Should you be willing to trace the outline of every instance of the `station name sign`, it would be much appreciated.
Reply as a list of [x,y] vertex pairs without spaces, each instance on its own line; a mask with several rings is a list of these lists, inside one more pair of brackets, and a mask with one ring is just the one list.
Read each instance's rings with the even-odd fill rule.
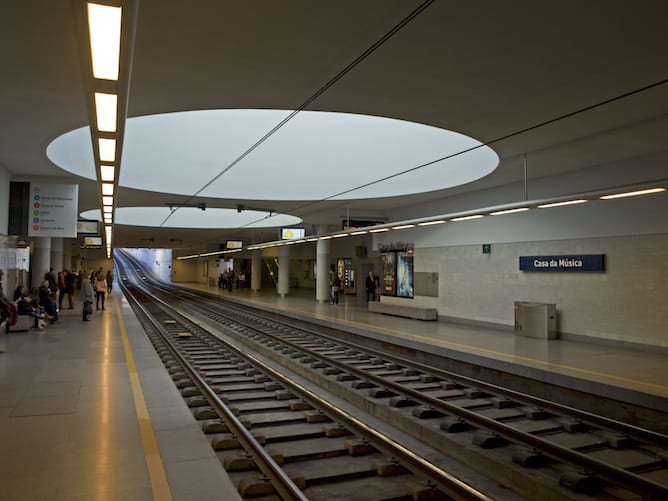
[[587,254],[585,255],[569,255],[547,256],[520,256],[519,261],[519,267],[520,271],[546,271],[569,272],[605,272],[604,261],[605,254]]

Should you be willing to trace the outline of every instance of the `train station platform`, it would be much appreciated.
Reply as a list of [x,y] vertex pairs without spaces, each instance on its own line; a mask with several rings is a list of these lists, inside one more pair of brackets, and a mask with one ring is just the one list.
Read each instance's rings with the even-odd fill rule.
[[[513,374],[528,381],[554,385],[599,397],[630,404],[629,420],[638,419],[634,406],[668,412],[668,367],[666,363],[667,350],[570,339],[539,339],[516,335],[511,328],[495,328],[466,325],[442,321],[424,321],[370,312],[363,296],[342,296],[339,305],[316,301],[314,291],[310,289],[290,289],[289,295],[281,296],[273,289],[263,289],[257,292],[244,289],[229,292],[213,286],[189,283],[182,286],[216,294],[302,319],[312,320],[325,326],[336,327],[358,335],[368,336],[386,344],[397,344],[413,350],[422,350],[467,363],[470,367],[483,368],[499,374]],[[589,409],[605,414],[605,409]],[[562,393],[564,399],[571,398]]]
[[109,297],[104,311],[95,311],[88,322],[82,322],[80,302],[74,310],[60,311],[60,323],[36,331],[0,333],[0,499],[6,501],[149,500],[238,499],[236,491],[158,357],[130,307],[116,289]]
[[[0,334],[0,480],[2,500],[147,500],[238,499],[235,489],[167,373],[134,314],[117,289],[107,299],[106,310],[93,313],[91,322],[81,322],[81,305],[60,312],[60,323],[38,330]],[[543,340],[517,337],[509,330],[406,319],[368,312],[365,301],[345,296],[337,306],[316,302],[313,291],[296,289],[282,298],[274,289],[255,293],[244,289],[231,292],[195,284],[181,285],[344,330],[388,344],[393,343],[411,349],[429,351],[460,360],[593,392],[606,392],[651,408],[668,410],[668,374],[664,353],[567,340]]]

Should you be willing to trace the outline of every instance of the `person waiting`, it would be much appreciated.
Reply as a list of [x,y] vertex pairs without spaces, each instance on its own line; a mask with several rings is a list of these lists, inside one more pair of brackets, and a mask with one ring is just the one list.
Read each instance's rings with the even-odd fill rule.
[[366,300],[367,302],[371,301],[375,301],[376,293],[376,288],[373,271],[370,271],[365,281],[366,295]]
[[33,299],[28,295],[26,295],[24,287],[19,285],[16,289],[13,296],[16,306],[18,315],[34,316],[34,328],[43,329],[45,324],[44,319],[50,319],[52,318],[38,308],[34,303]]
[[100,300],[102,305],[101,309],[105,311],[105,295],[107,291],[107,283],[103,275],[100,271],[96,276],[95,280],[94,287],[96,294],[96,310],[100,310]]
[[58,311],[56,305],[54,301],[52,292],[49,286],[49,280],[44,280],[39,288],[38,292],[39,302],[39,306],[43,308],[46,314],[50,315],[52,317],[49,323],[59,323],[58,315]]

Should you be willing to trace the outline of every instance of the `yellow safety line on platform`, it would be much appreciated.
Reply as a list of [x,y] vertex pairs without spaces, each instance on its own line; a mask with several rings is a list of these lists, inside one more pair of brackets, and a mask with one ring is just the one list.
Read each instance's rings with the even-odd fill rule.
[[161,501],[172,501],[172,494],[166,476],[159,450],[144,397],[127,333],[120,309],[119,302],[115,300],[115,307],[121,333],[123,347],[126,359],[138,422],[154,499]]
[[[668,391],[668,386],[648,382],[614,375],[546,361],[514,354],[510,354],[494,350],[454,342],[421,335],[412,334],[401,331],[379,326],[371,326],[370,324],[343,319],[320,314],[315,315],[340,322],[362,327],[371,328],[373,330],[382,331],[407,337],[452,346],[508,358],[521,360],[545,366],[563,369],[575,372],[608,379],[657,389],[663,391]],[[314,313],[296,309],[284,308],[284,309],[298,313],[311,315]]]

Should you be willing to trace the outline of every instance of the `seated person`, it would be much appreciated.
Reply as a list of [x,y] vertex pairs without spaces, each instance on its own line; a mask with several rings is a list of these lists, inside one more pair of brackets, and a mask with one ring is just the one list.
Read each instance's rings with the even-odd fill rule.
[[16,304],[18,315],[29,315],[35,318],[34,328],[43,328],[44,324],[43,319],[47,318],[50,319],[51,317],[47,315],[36,305],[31,297],[25,295],[25,288],[22,286],[18,286],[15,291],[13,297]]
[[58,314],[56,305],[52,298],[52,293],[49,287],[49,283],[46,279],[42,284],[38,291],[39,299],[39,305],[44,309],[45,313],[51,316],[50,323],[58,323]]

